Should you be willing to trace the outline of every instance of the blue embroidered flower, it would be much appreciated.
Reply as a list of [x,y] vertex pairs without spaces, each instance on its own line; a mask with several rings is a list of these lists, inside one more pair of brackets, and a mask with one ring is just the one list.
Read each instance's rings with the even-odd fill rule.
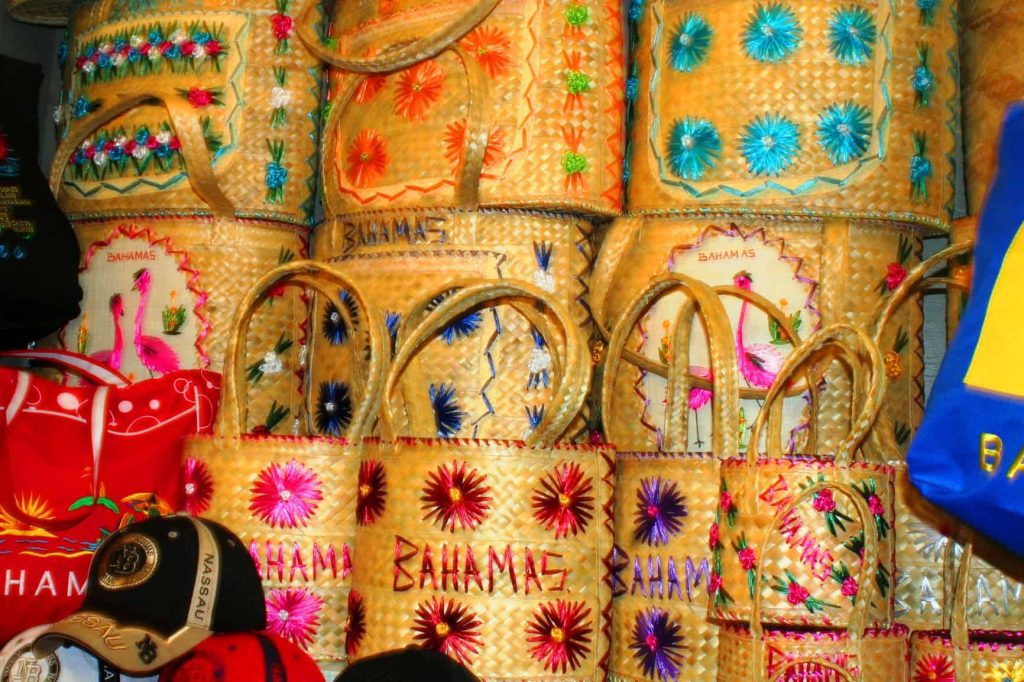
[[637,614],[629,647],[643,669],[645,676],[649,679],[671,680],[675,681],[679,679],[679,668],[683,661],[683,637],[680,633],[680,625],[670,618],[670,614],[656,607],[652,607]]
[[938,6],[939,0],[917,0],[917,5],[919,10],[920,22],[922,25],[931,26],[934,22],[934,15],[936,7]]
[[101,68],[107,68],[110,64],[110,56],[105,53],[100,54],[97,60],[97,65]]
[[822,149],[826,152],[833,164],[837,165],[844,164],[863,155],[867,148],[871,137],[870,118],[870,109],[850,101],[840,104],[833,103],[820,115],[817,128],[817,138]]
[[452,438],[461,428],[465,414],[461,409],[457,402],[454,385],[444,384],[437,386],[431,384],[429,388],[429,396],[434,412],[437,435],[441,438]]
[[159,30],[154,29],[148,34],[147,38],[147,42],[151,45],[157,45],[163,42],[163,39]]
[[527,390],[532,390],[542,387],[550,387],[550,372],[552,365],[552,359],[546,343],[542,335],[535,327],[531,327],[531,333],[534,343],[529,362],[530,373],[527,384]]
[[123,147],[119,145],[115,145],[110,149],[108,153],[108,157],[111,162],[118,162],[124,158],[125,151]]
[[756,175],[778,175],[791,165],[800,149],[798,126],[783,115],[769,113],[757,118],[746,126],[740,140],[742,153],[747,160],[749,171]]
[[88,59],[92,57],[96,52],[96,47],[93,45],[88,45],[84,51],[84,57]]
[[545,409],[544,405],[538,406],[529,406],[525,407],[530,430],[536,430],[543,420]]
[[204,45],[210,41],[211,37],[210,33],[203,31],[197,31],[193,37],[193,42],[200,45]]
[[630,0],[628,12],[628,19],[632,22],[638,22],[642,17],[644,6],[644,0]]
[[690,12],[683,17],[672,36],[669,48],[672,66],[675,70],[683,72],[691,72],[705,60],[710,46],[713,34],[712,28],[702,16],[694,12]]
[[76,119],[82,118],[92,111],[90,102],[83,96],[79,96],[72,105],[72,116]]
[[635,101],[638,95],[639,87],[639,78],[635,75],[628,77],[626,83],[626,98],[630,101]]
[[863,7],[853,6],[837,10],[829,21],[828,35],[832,54],[843,64],[860,64],[870,59],[877,36],[877,33],[871,13]]
[[266,175],[265,180],[266,186],[270,189],[275,189],[283,187],[287,180],[288,175],[287,170],[281,165],[275,162],[270,162],[266,164]]
[[115,52],[119,52],[127,45],[127,41],[123,37],[119,37],[114,40],[113,46]]
[[[324,314],[321,324],[321,332],[330,345],[339,346],[347,342],[350,336],[348,323],[337,306],[332,302],[328,302],[324,309]],[[339,294],[339,300],[345,308],[349,319],[353,325],[357,326],[359,311],[351,294],[347,291],[341,290]]]
[[700,180],[707,169],[713,168],[720,155],[722,145],[718,131],[709,120],[690,116],[674,122],[668,137],[668,154],[670,170],[678,177],[688,180]]
[[[478,331],[482,323],[482,317],[479,311],[474,311],[463,316],[445,327],[440,334],[447,344],[452,345],[455,341],[470,337]],[[437,295],[425,306],[428,312],[437,308],[455,290],[451,290]]]
[[323,381],[320,386],[316,407],[315,422],[317,430],[322,434],[337,437],[341,436],[351,423],[353,409],[349,387],[345,383],[333,381]]
[[659,476],[648,479],[642,479],[640,487],[637,491],[634,538],[651,546],[655,546],[668,543],[669,539],[681,531],[683,526],[683,520],[688,514],[685,499],[675,482],[662,480]]
[[179,58],[181,54],[180,47],[175,44],[164,53],[164,57],[168,59],[175,59]]
[[172,153],[172,151],[169,144],[165,143],[161,143],[155,148],[154,152],[157,157],[163,159],[170,157]]
[[392,351],[394,351],[395,346],[401,321],[401,314],[393,311],[387,311],[385,315],[385,325],[388,333],[391,339],[392,347]]
[[927,185],[933,174],[933,166],[930,160],[926,157],[927,147],[927,137],[924,133],[916,132],[914,138],[915,155],[911,158],[910,168],[911,196],[916,201],[926,200],[928,196]]
[[803,31],[793,10],[777,1],[768,5],[759,5],[750,17],[743,36],[743,43],[749,57],[761,62],[774,63],[782,61],[796,49],[802,37]]
[[936,83],[934,75],[929,66],[930,52],[929,46],[925,44],[918,47],[918,66],[916,67],[911,79],[911,83],[915,93],[916,107],[921,108],[929,106],[931,101],[931,95],[935,87]]
[[628,186],[631,176],[631,143],[628,139],[624,151],[622,173],[622,181],[624,186]]
[[137,62],[141,57],[141,53],[137,47],[130,47],[127,58],[131,62]]
[[134,139],[137,145],[146,145],[150,135],[147,129],[140,129],[136,134]]

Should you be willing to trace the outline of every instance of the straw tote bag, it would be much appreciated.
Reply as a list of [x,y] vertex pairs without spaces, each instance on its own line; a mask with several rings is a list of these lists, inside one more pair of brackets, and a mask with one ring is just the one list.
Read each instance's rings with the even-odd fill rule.
[[[344,661],[346,657],[345,631],[349,610],[348,588],[355,561],[352,549],[358,497],[360,438],[372,427],[380,395],[382,377],[387,358],[386,334],[382,323],[371,314],[367,302],[348,277],[329,267],[301,260],[269,272],[250,289],[239,306],[229,340],[224,372],[224,395],[218,423],[212,435],[187,440],[185,450],[188,478],[185,485],[192,484],[193,513],[218,521],[234,531],[247,544],[265,587],[269,631],[300,645],[319,661]],[[242,435],[245,421],[245,332],[262,297],[286,283],[313,288],[332,298],[339,287],[350,293],[359,315],[359,340],[367,350],[360,369],[361,383],[335,386],[328,400],[321,399],[314,410],[317,423],[330,423],[335,437],[307,436]]]
[[[852,567],[860,556],[865,540],[865,519],[879,533],[878,560],[870,582],[878,588],[865,608],[868,626],[886,627],[892,622],[894,559],[894,473],[892,467],[853,460],[877,417],[885,381],[881,353],[864,332],[848,325],[831,325],[810,336],[787,359],[765,401],[765,408],[756,421],[745,459],[733,459],[722,462],[719,506],[716,512],[713,585],[709,615],[720,620],[749,621],[755,598],[762,600],[760,620],[766,624],[835,627],[849,625],[861,585]],[[810,358],[827,349],[845,359],[853,372],[855,391],[853,405],[858,411],[852,431],[833,457],[816,450],[808,455],[781,456],[779,397],[790,378]],[[854,490],[871,508],[870,516],[859,519],[829,489],[815,495],[811,503],[787,513],[780,543],[770,544],[768,532],[779,509],[784,508],[801,490],[819,483],[840,483]],[[760,433],[769,421],[768,458],[759,457]],[[765,583],[754,574],[764,568]]]
[[[359,509],[353,594],[362,617],[349,628],[349,641],[359,658],[410,645],[438,650],[465,664],[482,680],[603,680],[607,665],[611,609],[610,565],[612,544],[613,451],[607,446],[568,445],[557,441],[581,406],[589,384],[588,356],[564,308],[526,283],[503,282],[468,284],[402,337],[385,385],[382,415],[385,436],[391,436],[400,411],[396,393],[401,374],[422,345],[453,319],[499,300],[519,299],[525,310],[544,311],[533,321],[556,349],[556,398],[524,441],[401,438],[366,443],[359,484],[365,491]],[[438,421],[451,417],[452,412],[438,412]]]
[[721,212],[898,220],[947,230],[954,196],[953,158],[959,107],[956,0],[874,0],[852,4],[843,0],[730,0],[697,4],[680,0],[661,0],[635,4],[631,114],[626,209],[640,214]]
[[[867,586],[858,597],[845,630],[807,630],[765,627],[761,621],[762,591],[757,592],[754,598],[748,625],[728,624],[721,629],[719,643],[719,682],[786,682],[792,680],[826,680],[833,682],[908,682],[907,668],[909,631],[901,625],[888,629],[868,629],[869,607],[878,597],[878,586],[871,577],[872,569],[880,558],[877,528],[869,520],[874,514],[858,489],[841,483],[819,482],[808,486],[779,509],[768,529],[765,542],[784,543],[785,524],[801,503],[827,491],[834,491],[849,501],[866,530],[861,565],[854,567],[850,579]],[[765,577],[760,563],[754,571],[754,583],[759,585]]]

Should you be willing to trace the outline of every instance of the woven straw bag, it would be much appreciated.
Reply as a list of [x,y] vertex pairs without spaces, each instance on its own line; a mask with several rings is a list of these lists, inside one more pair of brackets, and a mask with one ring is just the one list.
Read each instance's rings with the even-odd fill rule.
[[[844,630],[795,630],[780,628],[766,628],[760,623],[763,592],[755,596],[748,626],[731,623],[722,627],[719,639],[719,682],[785,682],[799,680],[826,680],[830,682],[907,682],[908,630],[902,626],[879,630],[866,628],[865,624],[870,618],[868,605],[877,597],[877,586],[869,576],[879,557],[877,529],[867,521],[862,563],[855,571],[857,581],[867,586],[851,613],[849,626]],[[873,514],[858,490],[845,484],[826,482],[810,485],[780,509],[769,526],[766,540],[782,543],[785,523],[800,504],[827,490],[833,490],[844,496],[856,510],[856,515],[866,522]],[[754,572],[754,583],[762,582],[762,564]]]
[[955,0],[926,2],[883,0],[852,4],[841,0],[819,0],[688,2],[681,0],[660,0],[635,4],[631,114],[626,208],[635,213],[698,213],[714,211],[891,219],[947,229],[954,194],[952,162],[959,100]]
[[320,39],[301,21],[302,35],[325,60],[342,68],[333,72],[322,152],[325,211],[328,218],[375,209],[513,207],[613,215],[621,209],[624,93],[622,3],[612,0],[590,3],[567,0],[382,1],[340,3],[332,28],[335,50],[320,49]]
[[396,392],[400,375],[424,343],[455,318],[499,300],[518,299],[528,309],[541,302],[545,312],[534,321],[557,349],[556,399],[525,441],[403,438],[366,443],[359,485],[363,495],[356,538],[357,562],[352,590],[360,606],[361,620],[349,630],[349,642],[359,658],[412,644],[438,650],[468,665],[482,680],[602,680],[607,668],[611,599],[609,568],[612,544],[613,453],[608,447],[555,444],[582,404],[589,382],[587,353],[564,307],[524,282],[468,284],[402,337],[385,386],[382,413],[385,435],[390,437],[400,416]]
[[[573,321],[585,335],[592,329],[587,295],[593,259],[592,224],[585,219],[563,215],[504,211],[459,212],[437,211],[399,211],[326,223],[315,232],[315,258],[341,267],[371,297],[395,333],[399,324],[407,321],[415,308],[432,308],[463,278],[476,277],[497,281],[507,278],[530,281],[568,308]],[[403,378],[403,397],[413,420],[407,433],[425,437],[438,435],[428,394],[428,386],[445,384],[466,416],[455,436],[481,438],[519,438],[531,426],[527,408],[550,402],[550,352],[522,315],[503,305],[462,318],[422,349]],[[330,355],[338,338],[328,320],[333,310],[319,303],[314,329],[311,372],[314,386],[345,371]]]
[[[719,477],[718,457],[737,456],[738,373],[727,314],[712,289],[680,274],[660,275],[633,301],[612,334],[602,389],[603,415],[613,415],[617,396],[623,395],[615,389],[615,375],[635,324],[652,302],[673,291],[685,292],[697,306],[710,335],[714,397],[713,455],[680,452],[626,451],[634,437],[628,430],[616,431],[613,421],[605,420],[607,439],[620,444],[617,467],[615,517],[615,554],[613,560],[613,624],[609,681],[638,682],[649,679],[682,679],[694,682],[713,682],[716,678],[718,626],[706,619],[711,562],[706,538],[717,508]],[[668,376],[682,379],[689,366],[689,343],[674,345]],[[694,308],[691,304],[677,329],[688,331]],[[667,428],[665,450],[673,450],[677,428]],[[684,389],[671,392],[687,399],[705,389]],[[684,419],[688,409],[669,409],[674,419]],[[647,645],[651,636],[659,643],[657,649]]]
[[[185,454],[193,498],[203,506],[192,510],[229,527],[245,542],[262,577],[266,595],[269,631],[304,647],[319,661],[344,661],[347,655],[345,640],[349,609],[348,586],[354,563],[352,552],[358,494],[360,440],[374,422],[387,357],[383,325],[368,313],[367,302],[349,278],[332,268],[301,260],[270,271],[247,292],[235,314],[224,367],[224,397],[215,434],[186,440]],[[335,420],[337,438],[258,435],[241,435],[245,416],[245,331],[264,296],[286,283],[314,288],[329,296],[339,287],[348,291],[358,306],[362,342],[368,350],[361,368],[363,383],[339,389],[333,403],[319,406],[318,418]]]
[[[769,385],[799,336],[836,322],[867,326],[879,301],[887,299],[909,269],[918,264],[921,244],[916,231],[878,223],[837,220],[673,218],[632,216],[617,220],[605,235],[591,281],[590,303],[598,326],[603,329],[622,315],[625,305],[653,276],[666,271],[683,272],[717,288],[724,295],[738,346],[741,342],[742,425],[746,434],[740,443],[743,450]],[[923,413],[922,309],[918,302],[899,307],[881,342],[894,358],[887,366],[889,384],[882,405],[903,447]],[[829,368],[816,411],[810,408],[803,391],[788,390],[783,421],[792,450],[807,442],[807,429],[817,416],[819,449],[835,450],[849,431],[850,375],[840,366]],[[621,372],[619,391],[629,391],[636,399],[622,402],[610,419],[633,423],[616,427],[647,435],[646,449],[657,448],[665,387],[662,370],[653,365],[639,365],[630,372]],[[629,347],[648,360],[660,365],[681,298],[667,296],[644,317]],[[695,412],[689,443],[681,449],[705,451],[710,424],[707,408]],[[691,356],[695,365],[704,365],[705,343],[700,329],[693,330]]]
[[[842,627],[850,623],[860,586],[852,569],[865,543],[865,518],[879,535],[878,560],[871,583],[879,590],[867,608],[868,625],[885,628],[892,622],[894,559],[894,473],[891,467],[854,461],[854,456],[878,415],[885,380],[881,354],[865,333],[849,325],[836,324],[816,332],[790,355],[769,392],[751,435],[746,457],[722,462],[719,506],[710,538],[714,549],[714,572],[709,615],[721,620],[749,621],[755,599],[762,600],[760,622],[786,625]],[[781,418],[778,399],[788,381],[808,360],[825,349],[845,359],[854,373],[854,406],[859,413],[848,437],[831,458],[817,449],[810,450],[816,454],[781,456]],[[858,491],[858,499],[871,505],[871,515],[858,520],[829,490],[814,496],[813,503],[787,513],[780,543],[768,543],[776,515],[799,491],[819,483],[839,483]],[[762,430],[769,421],[768,458],[758,456]],[[763,569],[768,580],[754,576]]]
[[73,218],[147,214],[189,215],[206,211],[206,190],[199,185],[214,180],[242,217],[307,224],[313,211],[317,169],[321,68],[318,60],[294,34],[298,0],[207,0],[189,7],[163,0],[139,6],[123,0],[91,0],[76,6],[65,70],[64,102],[58,113],[61,140],[50,176],[62,208]]

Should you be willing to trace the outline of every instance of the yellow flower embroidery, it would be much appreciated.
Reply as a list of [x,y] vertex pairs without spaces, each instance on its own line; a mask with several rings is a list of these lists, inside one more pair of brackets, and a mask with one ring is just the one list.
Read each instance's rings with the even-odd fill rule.
[[1012,661],[1007,661],[995,664],[990,667],[985,678],[985,682],[1024,682],[1024,660],[1016,660]]

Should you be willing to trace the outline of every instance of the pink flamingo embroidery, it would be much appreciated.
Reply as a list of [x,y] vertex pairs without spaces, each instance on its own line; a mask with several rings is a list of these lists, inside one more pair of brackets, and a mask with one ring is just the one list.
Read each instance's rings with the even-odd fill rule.
[[141,362],[149,371],[151,376],[155,373],[164,374],[178,370],[180,366],[179,360],[173,348],[161,339],[143,334],[143,325],[151,284],[151,273],[146,269],[140,269],[133,275],[134,281],[133,290],[139,291],[139,301],[135,316],[134,335],[134,344],[136,352]]
[[120,369],[124,343],[120,320],[124,317],[125,311],[121,294],[114,294],[110,300],[109,307],[112,315],[114,326],[114,335],[113,348],[96,352],[91,357],[115,370]]
[[[745,298],[742,303],[736,332],[735,343],[740,372],[747,383],[752,386],[759,388],[770,388],[774,381],[784,362],[784,357],[773,345],[761,343],[745,346],[743,332],[749,303]],[[741,271],[734,276],[733,281],[734,285],[747,291],[752,291],[752,277],[749,272]]]
[[[699,387],[691,387],[688,398],[688,406],[690,411],[697,412],[711,401],[713,394],[712,390]],[[671,323],[667,320],[662,323],[665,330],[665,336],[659,349],[659,354],[663,363],[670,364],[671,344],[669,340]],[[706,380],[710,383],[713,382],[713,375],[709,368],[691,365],[689,369],[691,376]],[[696,420],[696,446],[701,448],[704,444],[699,431],[699,420]]]

